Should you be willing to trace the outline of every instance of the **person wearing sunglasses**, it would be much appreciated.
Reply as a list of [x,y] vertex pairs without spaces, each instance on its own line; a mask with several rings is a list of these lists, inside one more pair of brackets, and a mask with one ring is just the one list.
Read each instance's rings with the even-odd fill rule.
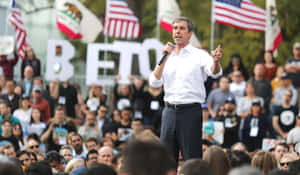
[[40,152],[40,148],[39,143],[38,141],[32,138],[29,140],[28,141],[28,145],[27,143],[26,149],[28,152],[32,152],[36,154],[38,154]]
[[284,155],[283,156],[280,160],[279,163],[279,169],[281,170],[285,170],[287,171],[289,167],[289,164],[294,161],[298,159],[296,155],[291,153],[288,153]]

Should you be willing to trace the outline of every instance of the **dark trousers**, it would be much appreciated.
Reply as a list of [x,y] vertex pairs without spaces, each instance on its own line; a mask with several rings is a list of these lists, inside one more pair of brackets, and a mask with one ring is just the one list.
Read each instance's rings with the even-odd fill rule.
[[179,150],[181,150],[182,156],[185,161],[193,158],[202,158],[202,111],[200,103],[199,106],[180,108],[181,109],[176,109],[166,106],[163,111],[162,116],[162,121],[161,134],[160,139],[162,143],[166,144],[169,149],[173,154],[176,161],[178,162],[178,158]]

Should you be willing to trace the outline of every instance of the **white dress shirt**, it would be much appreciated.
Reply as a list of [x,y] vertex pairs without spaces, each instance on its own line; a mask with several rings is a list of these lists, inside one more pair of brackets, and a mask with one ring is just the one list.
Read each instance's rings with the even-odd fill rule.
[[190,45],[185,46],[187,47],[181,49],[178,55],[173,50],[170,54],[165,64],[162,77],[159,81],[152,72],[149,79],[150,86],[155,87],[161,87],[163,84],[165,94],[164,101],[173,104],[203,103],[205,102],[206,93],[204,83],[208,75],[215,78],[222,75],[222,67],[216,75],[211,72],[211,68],[213,64],[213,58],[206,52],[202,50],[198,49]]

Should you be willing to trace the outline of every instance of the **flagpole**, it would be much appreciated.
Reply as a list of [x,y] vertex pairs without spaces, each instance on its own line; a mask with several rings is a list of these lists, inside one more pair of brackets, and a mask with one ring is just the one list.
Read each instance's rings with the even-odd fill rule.
[[[108,42],[108,37],[107,28],[108,20],[107,16],[108,12],[108,0],[106,0],[105,16],[105,20],[104,29],[106,32],[104,34],[104,44],[106,45]],[[107,61],[107,57],[108,53],[107,55],[107,50],[104,50],[104,61]],[[104,77],[105,77],[107,72],[105,68],[104,67],[103,76]]]
[[156,23],[157,21],[156,26],[156,36],[157,40],[161,41],[160,40],[160,14],[159,16],[160,11],[160,7],[159,2],[161,0],[157,0],[157,14]]
[[213,8],[214,10],[213,6],[214,8],[214,0],[212,0],[211,11],[211,25],[210,40],[210,50],[213,50],[214,48],[214,22],[215,24],[214,20],[214,16],[213,18],[214,13]]
[[8,16],[10,8],[12,4],[12,2],[9,3],[11,4],[7,6],[6,15],[5,28],[4,35],[6,35],[8,31]]

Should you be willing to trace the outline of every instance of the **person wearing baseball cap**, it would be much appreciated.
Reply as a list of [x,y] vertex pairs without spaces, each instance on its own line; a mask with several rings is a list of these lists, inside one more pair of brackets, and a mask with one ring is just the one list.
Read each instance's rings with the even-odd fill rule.
[[223,115],[220,116],[218,120],[224,123],[224,141],[222,147],[226,148],[230,148],[233,144],[239,141],[239,137],[238,137],[240,122],[240,118],[236,113],[236,108],[235,99],[231,97],[227,97],[225,101],[224,108],[225,111],[224,111]]

